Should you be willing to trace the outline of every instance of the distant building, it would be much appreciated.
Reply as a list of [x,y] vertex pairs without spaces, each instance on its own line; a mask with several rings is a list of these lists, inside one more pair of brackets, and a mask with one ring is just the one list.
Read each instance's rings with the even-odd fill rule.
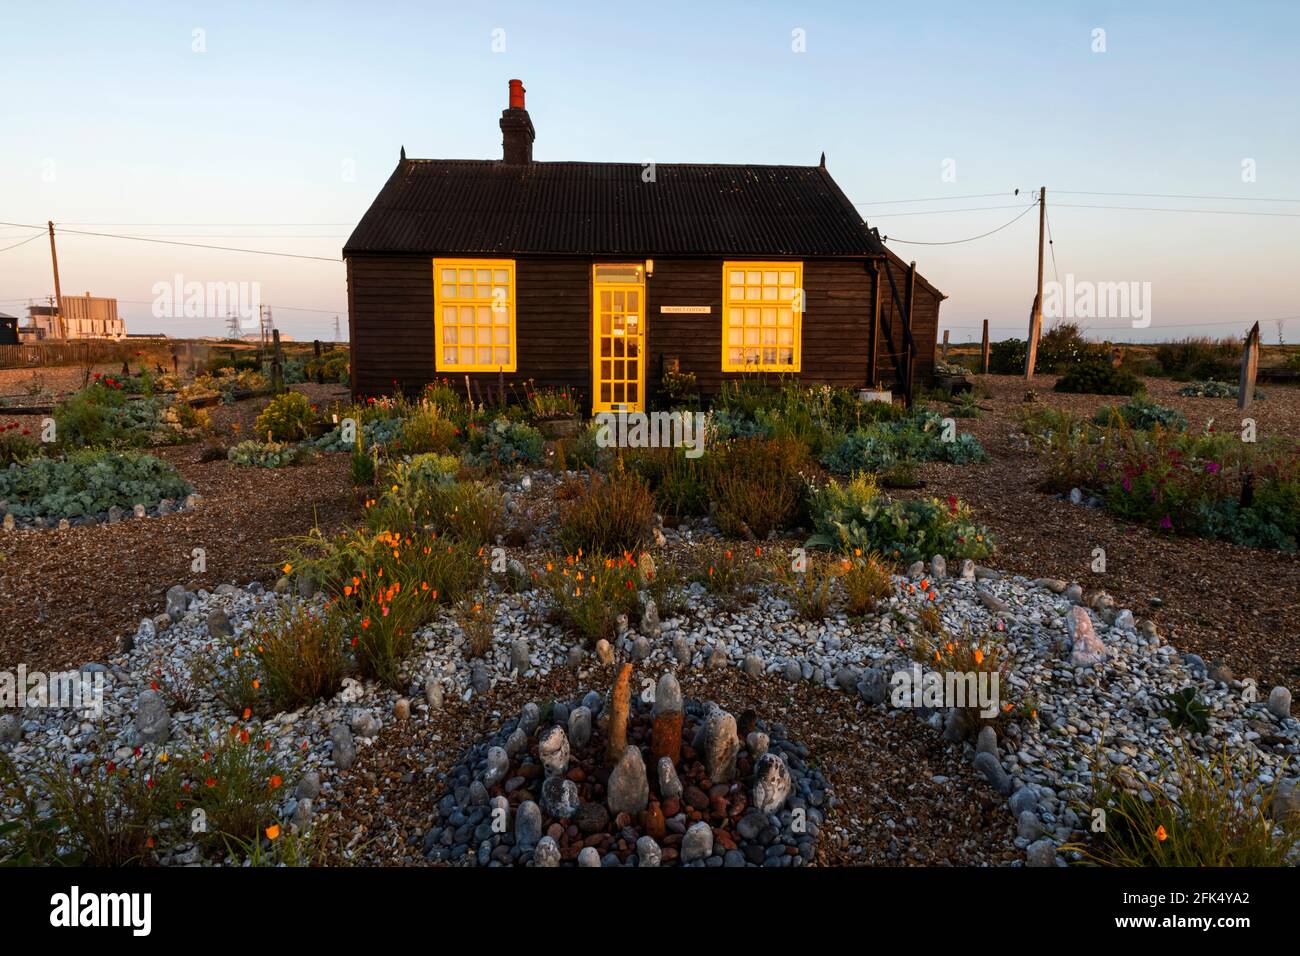
[[94,297],[87,293],[83,296],[66,296],[62,297],[63,325],[59,323],[59,307],[55,305],[32,305],[28,307],[28,322],[17,330],[24,341],[35,341],[65,337],[69,339],[85,339],[98,338],[119,340],[127,335],[124,321],[118,317],[116,298]]

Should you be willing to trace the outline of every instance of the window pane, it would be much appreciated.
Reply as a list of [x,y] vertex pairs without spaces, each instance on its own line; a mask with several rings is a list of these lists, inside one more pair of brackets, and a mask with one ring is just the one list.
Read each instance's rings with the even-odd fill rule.
[[457,287],[453,285],[444,285],[442,288],[442,296],[445,298],[455,298],[456,296]]
[[459,282],[464,283],[471,283],[473,280],[473,269],[461,269],[459,272]]
[[508,283],[509,279],[509,275],[508,270],[502,269],[498,269],[493,271],[493,282],[504,285]]
[[454,325],[446,325],[443,329],[443,339],[444,343],[455,344],[457,341],[457,334],[458,328]]
[[507,345],[509,341],[508,328],[498,326],[493,331],[493,340],[496,345]]
[[499,365],[509,364],[509,348],[497,348],[495,362]]
[[444,362],[447,364],[457,364],[457,349],[454,347],[448,347],[444,349]]
[[479,283],[491,283],[491,274],[489,269],[477,269],[476,274],[475,281]]
[[444,283],[456,283],[456,270],[443,268],[441,271],[441,281]]
[[464,344],[471,345],[475,343],[475,328],[472,326],[463,326],[461,329],[461,342]]
[[479,364],[490,364],[492,351],[490,347],[481,347],[477,349],[477,360]]

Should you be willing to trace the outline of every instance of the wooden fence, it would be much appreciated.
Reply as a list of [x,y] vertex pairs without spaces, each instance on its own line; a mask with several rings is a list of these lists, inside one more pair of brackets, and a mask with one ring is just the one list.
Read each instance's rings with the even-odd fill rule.
[[157,344],[157,342],[93,340],[66,341],[0,345],[0,368],[28,368],[113,363],[128,360],[138,352]]

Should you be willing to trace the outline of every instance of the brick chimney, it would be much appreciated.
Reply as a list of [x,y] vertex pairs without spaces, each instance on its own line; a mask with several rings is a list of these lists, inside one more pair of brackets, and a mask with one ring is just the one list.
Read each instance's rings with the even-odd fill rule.
[[535,130],[525,106],[525,90],[521,80],[513,79],[509,81],[509,108],[503,111],[499,124],[503,134],[503,161],[508,164],[526,164],[532,162],[532,148],[535,137]]

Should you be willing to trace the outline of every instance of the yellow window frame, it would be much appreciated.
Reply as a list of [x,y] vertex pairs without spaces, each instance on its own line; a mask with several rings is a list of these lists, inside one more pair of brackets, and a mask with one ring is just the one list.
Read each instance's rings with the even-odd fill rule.
[[[516,267],[513,259],[439,258],[432,261],[434,287],[435,365],[438,372],[515,372],[517,367],[516,301]],[[477,353],[473,362],[460,362],[460,350],[466,347],[480,348],[484,343],[465,343],[460,340],[466,328],[482,329],[480,322],[464,323],[459,314],[462,308],[473,309],[477,320],[483,306],[490,310],[486,327],[492,329],[493,341],[485,346],[495,353],[500,344],[495,341],[497,328],[508,328],[508,361],[478,361]],[[446,342],[444,308],[458,309],[456,342]],[[495,306],[498,300],[495,290],[505,287],[506,322],[498,322]],[[458,281],[444,284],[443,270],[456,269]],[[483,269],[489,273],[487,283],[476,281]],[[504,270],[507,274],[505,284],[497,281],[496,273]],[[455,361],[448,361],[446,355],[449,346],[455,350]],[[463,282],[465,269],[471,273],[470,282]],[[454,291],[452,295],[446,295],[448,287]],[[487,286],[487,295],[482,294],[483,286]],[[470,294],[462,294],[467,287]]]
[[[803,284],[803,263],[788,261],[754,261],[736,260],[723,262],[722,283],[722,341],[721,350],[722,370],[732,372],[801,372],[802,321],[805,311],[805,294]],[[779,362],[781,351],[791,349],[791,363]],[[774,361],[763,361],[765,349],[772,349]],[[756,349],[758,361],[746,361],[747,353]],[[740,330],[741,343],[731,341],[733,330]],[[789,324],[783,324],[781,312],[789,308]],[[770,328],[777,341],[767,342],[765,332]],[[789,343],[781,343],[783,329],[789,331]],[[741,348],[741,360],[737,362],[732,353],[735,348]],[[733,309],[738,310],[737,321],[733,326]],[[735,283],[732,276],[740,273],[741,282]],[[748,281],[757,274],[757,282]],[[769,289],[775,294],[768,298]],[[772,276],[776,281],[766,282]]]

